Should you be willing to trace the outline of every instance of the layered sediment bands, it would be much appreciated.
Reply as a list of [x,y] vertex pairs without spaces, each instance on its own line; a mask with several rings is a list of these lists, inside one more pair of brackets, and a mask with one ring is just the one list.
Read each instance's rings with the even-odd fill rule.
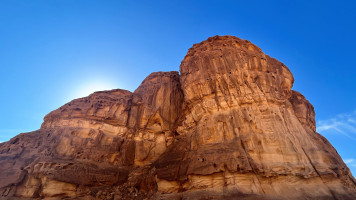
[[[133,148],[135,152],[126,159],[130,160],[128,164],[135,164],[140,165],[149,164],[165,151],[166,147],[171,141],[175,133],[178,118],[181,114],[183,99],[183,94],[180,88],[179,76],[178,72],[156,72],[148,76],[134,93],[123,90],[117,90],[97,92],[87,97],[75,100],[48,114],[41,128],[72,127],[82,128],[81,132],[89,132],[81,134],[86,139],[92,130],[99,130],[100,142],[109,146],[116,145],[122,141],[129,143],[128,147],[123,148],[122,151]],[[67,150],[69,145],[66,139],[63,145]],[[67,152],[65,153],[72,154],[73,152]]]
[[90,96],[74,100],[47,115],[40,129],[31,133],[21,134],[6,143],[0,144],[0,198],[5,199],[23,198],[86,199],[286,199],[356,199],[356,182],[349,170],[331,144],[323,137],[315,132],[315,113],[313,107],[301,93],[291,90],[294,80],[293,75],[284,64],[264,54],[259,48],[248,41],[231,36],[216,36],[193,46],[188,52],[180,66],[180,72],[156,72],[148,76],[134,92],[119,89],[94,93]]
[[[7,143],[1,144],[0,153],[0,180],[0,194],[4,197],[12,196],[27,197],[63,197],[67,196],[87,198],[92,197],[104,199],[115,197],[110,194],[118,193],[117,198],[125,197],[129,199],[137,196],[135,187],[139,187],[146,195],[156,190],[153,175],[146,166],[154,162],[172,141],[175,131],[175,127],[182,110],[183,96],[180,85],[178,72],[157,72],[148,76],[134,93],[123,90],[116,90],[97,92],[87,97],[74,100],[49,114],[45,118],[40,130],[30,133],[19,135]],[[142,165],[139,171],[135,168]]]

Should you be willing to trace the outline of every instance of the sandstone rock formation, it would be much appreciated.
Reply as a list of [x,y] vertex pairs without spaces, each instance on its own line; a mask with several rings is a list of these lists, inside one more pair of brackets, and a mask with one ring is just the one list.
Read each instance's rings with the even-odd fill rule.
[[352,199],[356,199],[356,182],[337,152],[325,138],[316,132],[313,106],[298,92],[291,90],[294,80],[293,75],[284,64],[264,54],[259,48],[248,41],[231,36],[216,36],[193,46],[188,52],[180,66],[180,72],[156,72],[148,76],[134,93],[120,89],[93,93],[87,97],[74,100],[47,115],[40,129],[34,132],[20,134],[8,142],[0,144],[0,199],[140,199]]

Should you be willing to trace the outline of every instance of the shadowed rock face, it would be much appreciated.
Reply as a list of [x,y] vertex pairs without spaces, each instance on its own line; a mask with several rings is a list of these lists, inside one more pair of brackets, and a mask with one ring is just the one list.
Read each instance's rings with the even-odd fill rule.
[[74,100],[47,115],[40,129],[30,133],[20,134],[8,142],[0,144],[0,199],[28,198],[79,199],[278,199],[356,199],[356,183],[349,170],[331,144],[322,136],[315,132],[315,115],[313,106],[298,92],[291,90],[294,80],[293,75],[284,64],[264,54],[259,48],[248,41],[231,36],[216,36],[195,45],[189,50],[180,67],[180,75],[176,72],[158,72],[150,74],[135,92],[116,90],[97,92],[87,97]]

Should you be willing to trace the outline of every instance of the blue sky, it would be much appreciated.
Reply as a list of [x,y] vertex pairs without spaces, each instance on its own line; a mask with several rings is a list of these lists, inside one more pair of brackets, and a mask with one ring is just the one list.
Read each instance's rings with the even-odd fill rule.
[[355,3],[351,1],[286,1],[282,0],[258,1],[196,1],[192,0],[168,1],[131,1],[53,0],[49,1],[41,0],[1,0],[0,5],[0,66],[1,90],[0,141],[5,141],[19,133],[38,129],[46,114],[74,98],[85,96],[96,90],[121,88],[133,91],[147,75],[155,71],[165,71],[178,70],[180,63],[187,51],[192,45],[215,35],[232,35],[249,40],[260,47],[265,53],[280,60],[290,68],[296,80],[293,89],[302,92],[315,107],[318,131],[329,139],[353,172],[356,173],[356,92],[356,49],[356,20]]

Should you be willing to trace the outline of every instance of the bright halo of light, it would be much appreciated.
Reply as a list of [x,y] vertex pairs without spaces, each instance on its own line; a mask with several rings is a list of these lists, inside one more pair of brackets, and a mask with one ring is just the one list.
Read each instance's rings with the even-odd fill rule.
[[99,91],[116,89],[116,86],[115,88],[114,84],[103,81],[91,81],[86,83],[81,83],[78,87],[74,89],[73,94],[71,95],[73,100],[74,99],[84,97],[85,97],[95,92]]

